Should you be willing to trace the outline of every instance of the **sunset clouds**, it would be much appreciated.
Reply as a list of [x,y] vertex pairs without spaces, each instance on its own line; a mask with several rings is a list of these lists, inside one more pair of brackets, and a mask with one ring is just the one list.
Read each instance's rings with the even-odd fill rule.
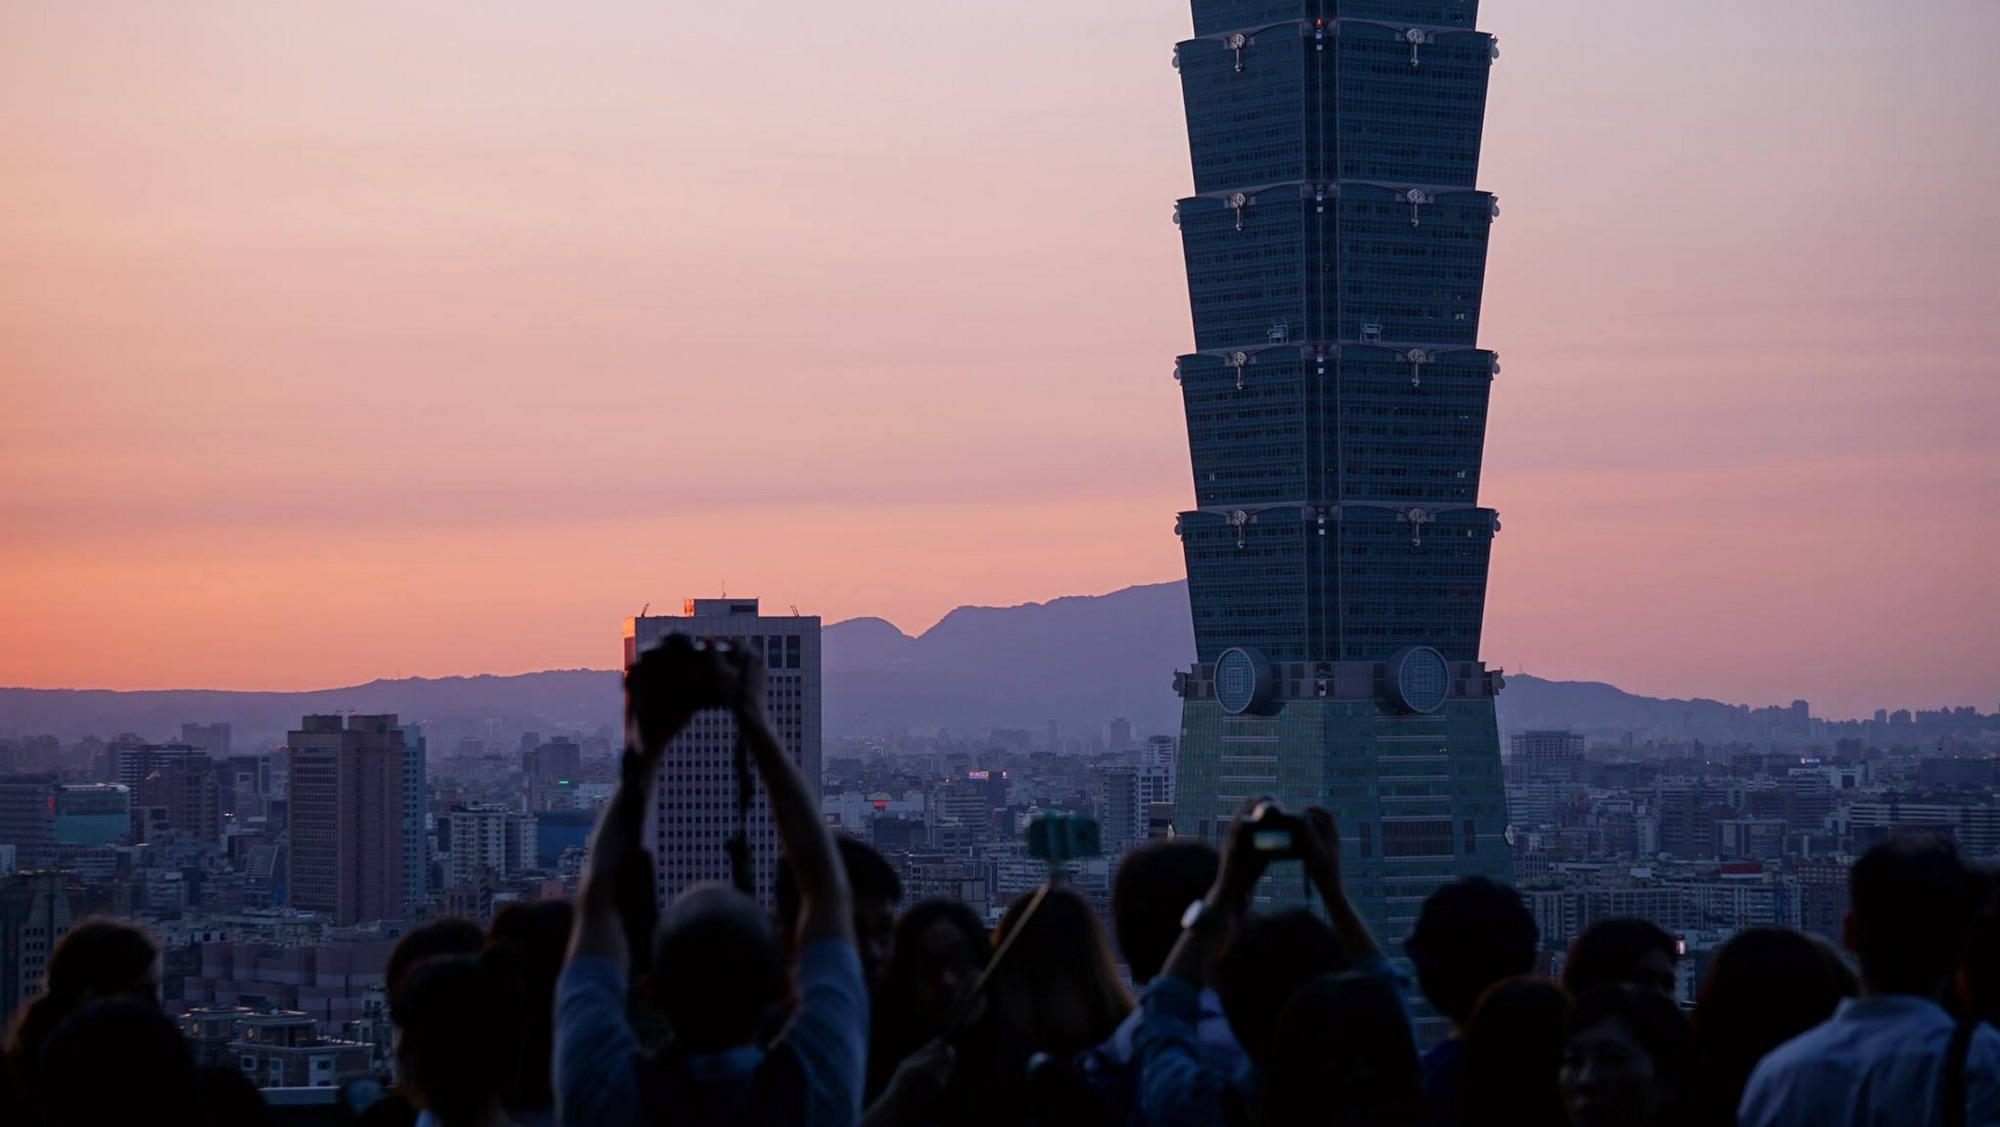
[[[1172,517],[1192,496],[1172,359],[1191,339],[1171,206],[1190,182],[1171,44],[1189,32],[1177,0],[715,5],[34,3],[0,7],[0,684],[45,686],[295,688],[394,676],[613,664],[620,617],[721,587],[828,617],[880,614],[915,632],[953,606],[1095,592],[1182,574]],[[1758,4],[1488,0],[1480,23],[1500,36],[1480,184],[1500,195],[1481,342],[1502,352],[1482,501],[1501,510],[1485,650],[1489,662],[1656,693],[1767,702],[1807,696],[1823,714],[1998,701],[2000,430],[2000,82],[1989,63],[2000,11],[1983,0]]]

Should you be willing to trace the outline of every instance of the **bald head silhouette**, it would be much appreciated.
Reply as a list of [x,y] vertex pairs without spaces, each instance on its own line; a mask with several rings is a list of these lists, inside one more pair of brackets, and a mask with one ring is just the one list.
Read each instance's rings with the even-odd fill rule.
[[752,899],[725,884],[699,884],[677,898],[663,916],[653,945],[653,998],[672,1027],[676,1046],[691,1053],[713,1052],[752,1041],[763,1016],[777,1001],[784,982],[785,956],[772,920]]

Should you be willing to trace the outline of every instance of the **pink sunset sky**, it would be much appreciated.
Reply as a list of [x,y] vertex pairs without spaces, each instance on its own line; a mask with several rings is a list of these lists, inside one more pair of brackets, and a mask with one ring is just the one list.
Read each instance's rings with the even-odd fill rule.
[[[828,618],[878,614],[915,633],[959,603],[1007,604],[1181,577],[1173,517],[1193,497],[1173,359],[1192,339],[1171,203],[1190,186],[1172,43],[1190,33],[1181,0],[854,0],[840,4],[23,1],[0,10],[0,685],[305,689],[374,678],[614,665],[621,618],[723,587]],[[1821,715],[2000,701],[2000,98],[2000,6],[1991,1],[1488,0],[1480,24],[1499,35],[1480,184],[1501,196],[1481,339],[1500,352],[1482,501],[1500,510],[1484,657],[1541,676],[1609,680],[1635,692],[1765,703],[1808,697]]]

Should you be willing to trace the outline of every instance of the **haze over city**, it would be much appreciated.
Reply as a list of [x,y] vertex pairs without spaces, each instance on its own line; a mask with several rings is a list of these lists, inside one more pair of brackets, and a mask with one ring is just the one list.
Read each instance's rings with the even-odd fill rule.
[[[0,369],[12,404],[0,426],[0,683],[26,686],[308,688],[393,676],[612,666],[621,618],[727,588],[833,620],[879,614],[915,634],[957,604],[1039,601],[1181,576],[1173,514],[1188,503],[1187,448],[1171,358],[1188,348],[1187,296],[1169,212],[1189,173],[1170,44],[1185,34],[1186,11],[1150,0],[963,6],[869,0],[833,9],[784,1],[744,14],[621,3],[589,20],[529,4],[450,12],[374,3],[326,13],[261,5],[12,5],[0,14]],[[1500,197],[1480,342],[1501,352],[1481,501],[1500,510],[1482,658],[1544,676],[1608,680],[1635,692],[1769,703],[1805,696],[1822,716],[1995,701],[2000,397],[2000,241],[1978,207],[2000,188],[2000,84],[1987,57],[2000,9],[1972,0],[1909,9],[1861,2],[1628,6],[1496,3],[1481,19],[1500,39],[1479,183]]]

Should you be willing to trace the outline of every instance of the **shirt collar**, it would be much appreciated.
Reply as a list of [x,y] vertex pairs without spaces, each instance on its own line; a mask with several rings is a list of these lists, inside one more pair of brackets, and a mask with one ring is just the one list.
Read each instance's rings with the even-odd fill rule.
[[1839,1003],[1835,1013],[1836,1020],[1871,1020],[1901,1017],[1950,1017],[1943,1007],[1933,999],[1914,994],[1882,994],[1845,998]]

